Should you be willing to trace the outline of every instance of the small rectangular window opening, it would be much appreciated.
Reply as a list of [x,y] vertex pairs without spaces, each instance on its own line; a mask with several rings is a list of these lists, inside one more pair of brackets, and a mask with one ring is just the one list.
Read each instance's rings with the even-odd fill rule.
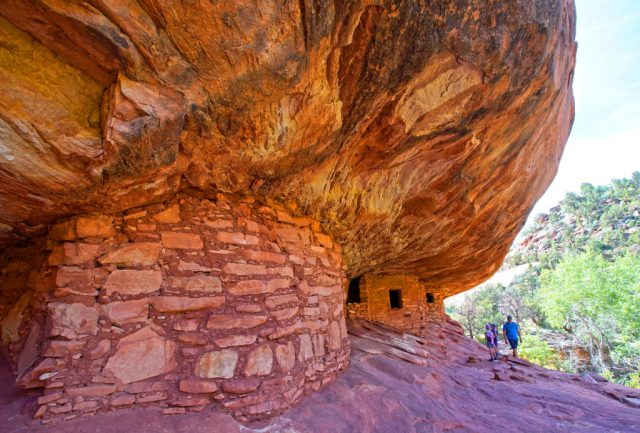
[[433,303],[435,302],[433,293],[426,293],[426,302],[429,303]]
[[357,277],[350,280],[348,288],[347,303],[361,303],[360,288],[360,277]]
[[401,290],[397,289],[391,289],[393,290],[389,290],[389,294],[390,304],[391,309],[401,309],[402,307],[402,301]]

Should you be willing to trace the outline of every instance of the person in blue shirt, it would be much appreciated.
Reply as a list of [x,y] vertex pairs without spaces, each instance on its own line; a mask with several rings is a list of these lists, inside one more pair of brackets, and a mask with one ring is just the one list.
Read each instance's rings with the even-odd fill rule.
[[517,351],[518,343],[522,343],[522,338],[520,332],[519,325],[511,320],[514,318],[509,314],[507,317],[507,322],[503,324],[503,335],[504,339],[508,342],[511,347],[513,351],[513,356],[517,358]]

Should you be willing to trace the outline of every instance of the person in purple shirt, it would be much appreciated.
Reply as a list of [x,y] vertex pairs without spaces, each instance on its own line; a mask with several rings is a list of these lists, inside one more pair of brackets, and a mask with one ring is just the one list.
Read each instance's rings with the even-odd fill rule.
[[499,337],[497,329],[497,325],[495,323],[491,323],[490,326],[493,333],[495,337],[496,353],[496,358],[500,357],[501,355],[499,351]]
[[515,322],[512,321],[513,317],[509,314],[507,317],[507,322],[503,324],[503,335],[504,339],[508,342],[513,351],[513,356],[517,358],[517,350],[518,344],[522,342],[522,338],[520,332],[519,325]]
[[493,333],[489,324],[485,325],[485,327],[486,332],[485,333],[486,345],[489,350],[490,354],[490,361],[493,361],[497,359],[496,350],[496,339],[494,333]]

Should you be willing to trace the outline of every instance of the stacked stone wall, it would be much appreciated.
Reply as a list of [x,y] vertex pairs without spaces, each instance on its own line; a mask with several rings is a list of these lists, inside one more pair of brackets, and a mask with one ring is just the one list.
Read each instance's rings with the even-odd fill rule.
[[359,303],[347,303],[347,316],[351,319],[355,319],[359,318],[361,319],[370,320],[369,309],[368,303],[364,299]]
[[[387,324],[404,331],[419,334],[424,332],[429,325],[429,321],[444,321],[444,307],[442,294],[435,290],[433,292],[425,287],[415,275],[387,275],[365,274],[360,279],[360,291],[361,303],[347,303],[347,313],[349,318],[361,318]],[[402,300],[401,308],[391,308],[389,294],[392,289],[401,290]],[[427,302],[427,293],[433,294],[433,302]]]
[[[363,285],[362,278],[358,278],[359,296],[360,302],[357,303],[353,302],[346,304],[347,313],[347,317],[351,319],[356,319],[358,318],[367,320],[371,320],[369,310],[369,295],[367,290]],[[347,291],[349,290],[347,286]]]
[[339,249],[313,220],[292,216],[280,206],[218,196],[215,201],[185,194],[168,203],[132,210],[123,214],[82,216],[53,226],[45,248],[48,259],[36,269],[38,283],[23,307],[18,304],[4,316],[3,331],[10,321],[15,341],[8,351],[14,362],[26,351],[31,352],[31,364],[19,371],[18,383],[27,388],[44,387],[36,417],[49,422],[135,405],[158,405],[168,414],[201,410],[208,405],[218,405],[244,420],[276,413],[292,405],[303,393],[314,391],[335,378],[337,372],[348,365],[348,341],[344,316],[344,272]]
[[427,318],[428,320],[437,321],[446,321],[445,314],[444,301],[445,297],[444,293],[434,290],[432,291],[428,288],[426,288],[426,292],[433,293],[434,301],[430,303],[428,302],[424,305],[426,306]]

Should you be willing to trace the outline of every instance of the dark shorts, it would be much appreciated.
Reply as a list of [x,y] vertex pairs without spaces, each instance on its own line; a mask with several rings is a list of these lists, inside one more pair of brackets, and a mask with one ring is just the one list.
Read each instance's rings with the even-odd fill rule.
[[497,346],[494,343],[490,342],[486,342],[486,346],[491,349],[491,348],[495,348]]
[[513,350],[517,349],[518,345],[518,339],[508,339],[509,344]]

